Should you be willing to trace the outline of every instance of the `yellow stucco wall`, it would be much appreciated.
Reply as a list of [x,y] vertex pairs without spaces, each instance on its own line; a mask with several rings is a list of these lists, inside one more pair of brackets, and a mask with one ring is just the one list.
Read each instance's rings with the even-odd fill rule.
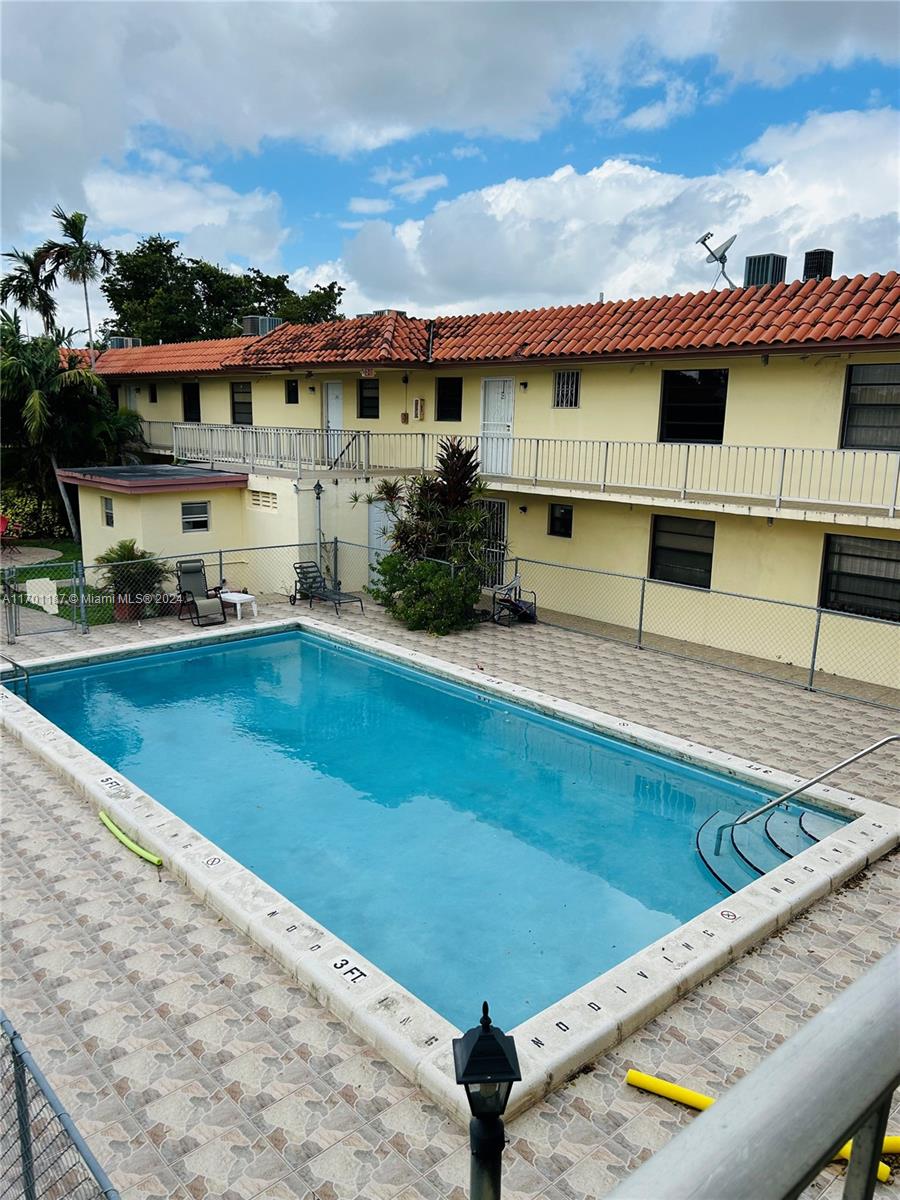
[[[839,445],[846,371],[849,364],[897,361],[896,353],[770,356],[767,365],[760,356],[685,359],[581,366],[581,398],[577,409],[552,408],[554,369],[546,367],[474,367],[425,370],[379,370],[380,416],[376,421],[357,417],[358,371],[323,371],[255,376],[206,377],[200,380],[201,420],[212,423],[230,423],[230,382],[251,381],[254,424],[310,428],[322,427],[325,381],[343,383],[343,428],[382,432],[479,433],[484,378],[511,378],[514,382],[513,436],[638,441],[657,440],[663,370],[726,367],[729,373],[724,439],[729,444],[834,448]],[[131,400],[139,414],[149,420],[182,420],[181,382],[161,381],[157,386],[158,403],[150,404],[147,380]],[[462,421],[435,421],[435,378],[441,374],[463,378]],[[284,381],[288,376],[299,381],[299,405],[285,405]],[[424,420],[414,419],[415,399],[424,401]]]

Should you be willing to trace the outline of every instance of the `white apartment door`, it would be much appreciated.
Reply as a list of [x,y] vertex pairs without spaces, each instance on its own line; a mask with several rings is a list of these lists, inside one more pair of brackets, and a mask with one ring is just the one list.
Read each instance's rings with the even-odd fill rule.
[[341,439],[339,431],[343,429],[343,384],[339,381],[329,381],[324,383],[324,426],[326,430],[326,457],[330,463],[336,462],[341,452]]
[[482,472],[488,475],[504,475],[510,473],[512,462],[512,433],[514,410],[514,380],[510,378],[494,378],[482,380],[482,401],[480,455]]
[[372,582],[373,570],[382,556],[390,550],[390,533],[394,522],[392,517],[388,514],[382,501],[373,500],[368,506],[368,543],[369,583]]

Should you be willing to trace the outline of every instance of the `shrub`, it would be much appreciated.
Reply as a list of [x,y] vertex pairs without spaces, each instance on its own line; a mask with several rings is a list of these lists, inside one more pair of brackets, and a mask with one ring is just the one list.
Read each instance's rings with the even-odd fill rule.
[[136,619],[149,610],[158,613],[166,607],[162,597],[162,584],[170,574],[169,566],[150,552],[137,547],[134,539],[123,539],[108,548],[103,554],[96,557],[96,564],[106,567],[99,577],[101,584],[112,592],[119,619]]
[[12,524],[21,526],[21,536],[26,539],[45,538],[52,540],[66,539],[70,536],[68,527],[61,522],[56,505],[21,486],[8,486],[3,488],[0,500],[0,507],[4,516],[8,517]]
[[376,599],[411,630],[423,630],[436,635],[443,635],[472,626],[476,621],[474,607],[481,593],[481,584],[476,574],[468,569],[458,568],[454,571],[449,565],[431,561],[407,562],[398,555],[390,555],[384,559],[377,570],[379,581],[371,590]]

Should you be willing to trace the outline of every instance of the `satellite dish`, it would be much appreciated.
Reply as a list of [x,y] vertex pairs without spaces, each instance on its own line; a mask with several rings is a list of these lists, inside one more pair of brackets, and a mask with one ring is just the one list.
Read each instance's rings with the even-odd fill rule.
[[727,260],[727,252],[736,239],[737,235],[733,235],[718,247],[714,248],[710,247],[708,243],[712,236],[712,232],[707,232],[695,243],[703,246],[707,251],[706,263],[717,263],[719,267],[713,286],[717,283],[720,276],[724,278],[731,290],[736,289],[736,285],[727,274],[725,267]]
[[721,264],[725,263],[727,252],[736,239],[736,235],[731,235],[722,245],[715,249],[710,251],[705,262],[710,263],[718,261]]

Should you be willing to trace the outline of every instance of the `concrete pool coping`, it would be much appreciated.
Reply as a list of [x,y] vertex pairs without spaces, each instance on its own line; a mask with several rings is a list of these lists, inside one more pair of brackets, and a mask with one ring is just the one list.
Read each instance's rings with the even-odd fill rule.
[[[21,700],[4,689],[2,715],[4,727],[77,787],[95,809],[103,808],[126,833],[159,855],[170,870],[215,910],[275,957],[288,972],[462,1124],[469,1114],[453,1075],[450,1041],[459,1031],[386,974]],[[508,1115],[518,1114],[707,978],[900,842],[900,814],[897,809],[821,784],[808,792],[818,805],[857,814],[856,820],[510,1031],[516,1037],[524,1080],[513,1089]],[[734,778],[781,792],[802,779],[464,667],[299,614],[291,618],[228,631],[212,628],[162,642],[135,643],[127,648],[70,654],[45,660],[28,671],[32,676],[60,669],[303,629],[337,644],[354,647],[592,730]]]

